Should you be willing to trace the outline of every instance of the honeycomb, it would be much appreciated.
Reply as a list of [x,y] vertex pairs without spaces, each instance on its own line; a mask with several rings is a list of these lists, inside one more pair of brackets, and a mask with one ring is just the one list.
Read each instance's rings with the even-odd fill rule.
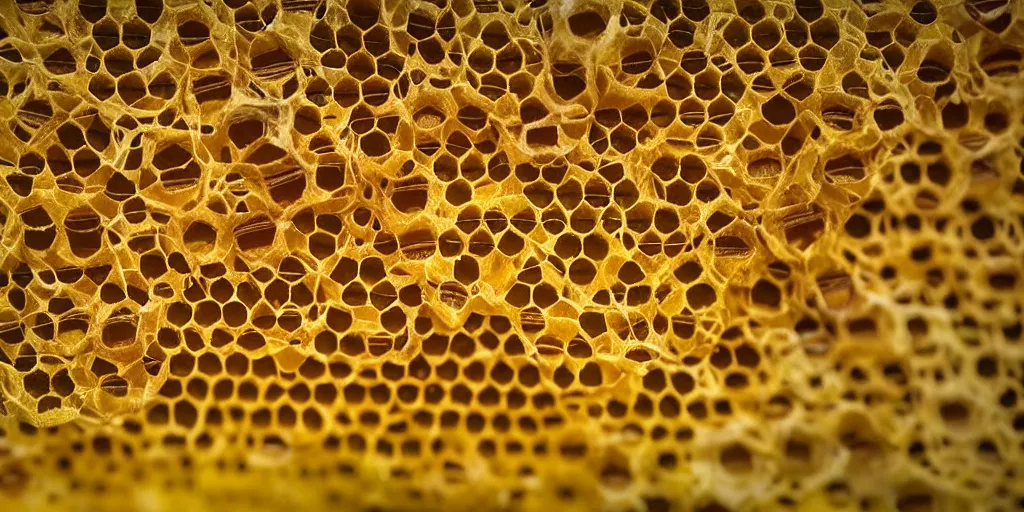
[[1024,511],[1024,354],[1021,274],[1024,269],[1024,2],[1005,0],[9,0],[0,3],[0,505],[3,511],[213,511],[226,510],[727,512],[732,511]]

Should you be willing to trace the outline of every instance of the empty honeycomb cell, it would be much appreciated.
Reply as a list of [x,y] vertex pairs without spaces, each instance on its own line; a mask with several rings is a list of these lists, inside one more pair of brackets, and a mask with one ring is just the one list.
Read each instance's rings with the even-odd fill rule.
[[791,102],[781,95],[776,95],[763,104],[761,108],[762,113],[765,119],[769,122],[776,125],[784,125],[793,121],[796,116],[795,108]]
[[876,108],[873,114],[874,120],[881,130],[890,130],[895,128],[904,123],[905,118],[902,109],[895,101],[890,99],[884,102]]

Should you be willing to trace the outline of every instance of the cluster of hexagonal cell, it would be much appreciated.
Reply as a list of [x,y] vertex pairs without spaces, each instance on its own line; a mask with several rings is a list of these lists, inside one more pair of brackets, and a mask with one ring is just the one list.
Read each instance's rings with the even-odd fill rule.
[[531,0],[214,0],[206,2],[17,0],[0,5],[0,503],[12,510],[219,510],[613,510],[617,511],[842,510],[1024,510],[1024,431],[1021,274],[1024,269],[1024,110],[1020,8],[1015,2],[912,0]]

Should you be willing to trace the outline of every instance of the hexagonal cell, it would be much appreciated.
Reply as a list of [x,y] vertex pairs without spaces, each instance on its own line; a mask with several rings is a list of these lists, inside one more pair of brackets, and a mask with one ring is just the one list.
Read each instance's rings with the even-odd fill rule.
[[376,1],[372,0],[355,0],[347,3],[346,10],[349,21],[362,30],[366,30],[371,28],[378,22],[380,14],[380,8]]
[[737,49],[741,47],[750,41],[750,28],[747,22],[738,18],[733,20],[723,28],[722,35],[730,46]]
[[796,112],[795,108],[791,102],[781,95],[775,95],[761,106],[761,112],[765,120],[775,125],[785,125],[790,123],[796,118]]
[[567,18],[568,24],[571,31],[575,36],[586,38],[591,38],[599,36],[607,28],[608,22],[606,18],[600,13],[593,11],[582,11],[573,14]]
[[643,50],[639,50],[623,56],[620,64],[622,71],[628,74],[641,74],[649,70],[654,63],[654,56],[649,51]]
[[296,66],[293,57],[284,49],[269,40],[256,40],[250,49],[249,65],[252,72],[257,78],[268,80],[274,80],[289,76],[294,72]]

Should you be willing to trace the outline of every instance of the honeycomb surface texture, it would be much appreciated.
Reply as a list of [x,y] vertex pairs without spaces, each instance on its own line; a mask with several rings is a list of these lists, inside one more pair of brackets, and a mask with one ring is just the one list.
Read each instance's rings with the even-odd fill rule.
[[612,512],[867,511],[1024,511],[1024,343],[1022,336],[1024,249],[1024,2],[1009,0],[4,0],[0,5],[0,505],[3,511],[607,511]]

